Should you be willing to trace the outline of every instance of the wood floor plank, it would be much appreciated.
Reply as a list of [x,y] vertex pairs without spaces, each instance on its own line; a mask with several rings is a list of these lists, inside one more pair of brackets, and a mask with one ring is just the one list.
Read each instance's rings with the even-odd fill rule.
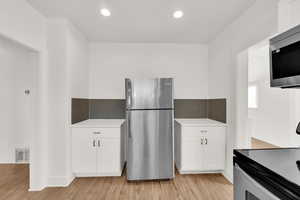
[[51,188],[47,188],[40,192],[28,192],[29,182],[29,169],[28,165],[0,165],[0,200],[233,200],[233,187],[221,174],[185,175],[176,174],[175,180],[165,181],[127,182],[125,176],[119,177],[87,178],[76,178],[69,187],[61,188],[57,187]]
[[255,138],[251,138],[251,144],[253,149],[260,149],[275,148],[281,148],[279,147],[274,145],[261,140]]

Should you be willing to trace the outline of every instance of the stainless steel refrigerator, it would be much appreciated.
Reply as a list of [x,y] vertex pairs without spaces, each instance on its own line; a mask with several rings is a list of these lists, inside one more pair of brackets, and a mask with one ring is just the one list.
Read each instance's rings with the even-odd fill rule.
[[159,78],[155,79],[125,79],[126,95],[126,110],[127,132],[127,180],[145,180],[166,179],[170,179],[174,178],[174,113],[173,82],[173,78]]

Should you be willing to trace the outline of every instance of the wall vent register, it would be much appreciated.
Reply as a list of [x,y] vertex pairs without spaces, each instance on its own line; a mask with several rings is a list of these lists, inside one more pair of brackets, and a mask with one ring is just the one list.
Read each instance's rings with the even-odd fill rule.
[[29,163],[29,149],[27,148],[16,148],[15,151],[15,162],[18,163]]

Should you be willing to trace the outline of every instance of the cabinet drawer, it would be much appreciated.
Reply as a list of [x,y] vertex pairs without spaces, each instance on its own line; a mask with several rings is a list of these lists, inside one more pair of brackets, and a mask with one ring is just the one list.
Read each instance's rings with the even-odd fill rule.
[[73,128],[73,131],[80,132],[83,134],[91,134],[101,138],[120,138],[120,128]]
[[188,137],[203,137],[204,135],[211,134],[219,133],[222,130],[224,130],[224,127],[183,127],[182,130],[182,136],[183,138]]
[[208,132],[209,131],[209,127],[183,127],[182,130],[182,136],[183,138],[188,137],[202,137],[203,135],[204,134]]

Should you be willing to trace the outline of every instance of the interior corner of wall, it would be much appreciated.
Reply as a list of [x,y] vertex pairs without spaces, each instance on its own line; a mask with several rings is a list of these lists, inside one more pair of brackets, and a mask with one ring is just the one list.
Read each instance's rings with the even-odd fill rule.
[[48,178],[48,182],[47,187],[68,187],[72,182],[72,181],[76,178],[72,175],[68,176],[53,176]]
[[229,182],[233,184],[233,172],[230,173],[226,170],[224,170],[222,174]]
[[32,187],[27,190],[30,192],[36,192],[41,191],[47,187]]

